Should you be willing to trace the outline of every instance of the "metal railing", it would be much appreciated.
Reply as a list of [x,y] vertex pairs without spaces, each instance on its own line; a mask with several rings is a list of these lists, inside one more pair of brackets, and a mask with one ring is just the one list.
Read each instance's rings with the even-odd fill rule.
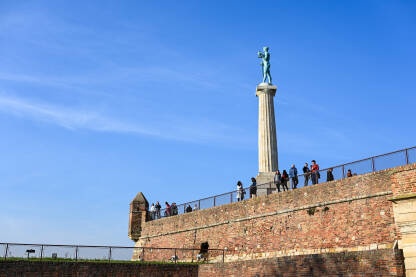
[[[348,170],[351,170],[351,172],[354,176],[399,166],[416,162],[416,145],[415,147],[407,148],[396,151],[359,160],[319,170],[320,178],[317,182],[326,182],[328,169],[332,169],[332,173],[335,180],[346,178]],[[192,211],[204,209],[231,203],[237,202],[237,190],[213,196],[192,201],[177,205],[177,214],[180,214],[186,213],[186,209],[189,205],[192,209]],[[300,174],[298,177],[298,188],[312,184],[311,178],[310,174]],[[269,182],[269,183],[257,184],[257,188],[265,189],[267,195],[275,191],[276,187],[273,182]],[[160,216],[155,214],[150,214],[149,219],[150,220],[162,218],[168,216],[174,216],[175,214],[168,215],[166,209],[160,209]],[[243,189],[247,198],[249,198],[249,187]],[[300,167],[297,172],[301,171]]]
[[223,249],[208,249],[201,254],[201,249],[191,248],[164,248],[142,247],[114,246],[69,245],[12,243],[0,243],[0,250],[3,260],[20,260],[43,261],[60,261],[83,262],[135,262],[170,262],[174,263],[183,262],[224,262],[224,258],[227,250]]

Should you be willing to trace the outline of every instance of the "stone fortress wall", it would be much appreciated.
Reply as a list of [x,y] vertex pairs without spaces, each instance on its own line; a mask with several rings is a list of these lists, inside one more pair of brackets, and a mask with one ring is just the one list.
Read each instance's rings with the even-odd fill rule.
[[[137,222],[141,226],[130,226],[129,236],[136,241],[136,246],[155,247],[198,248],[202,242],[208,242],[211,248],[226,249],[225,264],[200,266],[200,276],[223,276],[217,272],[222,271],[231,276],[234,266],[248,265],[255,272],[272,272],[282,266],[283,260],[290,265],[301,263],[304,270],[317,270],[318,261],[326,261],[331,257],[339,261],[339,266],[349,264],[358,272],[369,265],[385,265],[386,275],[379,276],[403,276],[403,265],[406,265],[406,276],[415,276],[416,269],[416,164],[408,165],[302,188],[296,190],[269,195],[185,214],[146,222],[148,206],[132,200],[130,222]],[[210,257],[214,260],[222,261],[222,254],[218,253],[218,257]],[[357,262],[358,257],[366,257],[363,263]],[[344,260],[346,253],[349,258]]]

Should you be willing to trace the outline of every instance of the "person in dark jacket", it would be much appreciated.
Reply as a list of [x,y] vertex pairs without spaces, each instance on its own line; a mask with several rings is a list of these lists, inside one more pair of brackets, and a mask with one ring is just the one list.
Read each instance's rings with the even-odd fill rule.
[[174,217],[174,215],[178,215],[178,208],[175,202],[173,202],[171,206],[171,213]]
[[304,179],[304,186],[308,186],[308,182],[310,178],[310,171],[308,163],[305,163],[305,166],[303,167]]
[[289,190],[288,187],[287,182],[288,184],[289,178],[289,177],[286,171],[287,170],[283,170],[282,177],[282,182],[283,190],[289,191],[287,190]]
[[186,211],[186,213],[192,212],[192,209],[190,205],[188,205],[185,211]]
[[334,179],[334,177],[332,171],[334,170],[331,168],[327,170],[327,182],[335,180]]
[[353,175],[351,169],[348,169],[347,173],[347,177],[353,177]]
[[274,177],[274,184],[275,184],[278,191],[279,192],[280,192],[280,188],[282,184],[282,180],[280,171],[278,170],[277,170]]
[[298,178],[297,173],[298,175],[297,169],[293,163],[292,166],[289,171],[289,175],[291,186],[292,189],[296,189],[297,187],[298,182]]
[[256,197],[257,189],[256,180],[253,176],[251,179],[252,183],[250,186],[250,198],[254,198]]
[[159,202],[157,201],[155,206],[156,212],[156,218],[159,219],[161,218],[161,212],[160,214],[161,208],[161,206]]

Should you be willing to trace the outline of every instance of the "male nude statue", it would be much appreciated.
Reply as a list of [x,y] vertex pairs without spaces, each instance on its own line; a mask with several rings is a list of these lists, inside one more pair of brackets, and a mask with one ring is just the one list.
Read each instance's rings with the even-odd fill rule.
[[258,58],[260,58],[262,59],[261,66],[262,64],[263,83],[267,82],[266,81],[266,78],[268,78],[268,83],[271,84],[272,84],[272,80],[270,72],[270,53],[268,52],[269,48],[267,47],[263,47],[263,49],[264,53],[263,53],[260,51],[258,51]]

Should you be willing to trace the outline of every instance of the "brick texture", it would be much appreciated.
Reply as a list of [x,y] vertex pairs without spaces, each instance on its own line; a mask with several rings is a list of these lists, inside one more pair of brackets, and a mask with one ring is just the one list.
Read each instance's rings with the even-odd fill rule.
[[198,265],[173,265],[143,264],[119,263],[113,263],[109,264],[105,263],[59,262],[41,262],[19,261],[0,261],[0,277],[69,277],[73,276],[80,277],[198,277]]
[[397,276],[404,277],[403,253],[399,250],[387,250],[381,250],[365,251],[310,255],[290,256],[278,258],[254,260],[239,262],[208,264],[200,265],[199,270],[198,277],[223,277],[227,276],[234,277],[284,277],[315,276],[319,277],[326,276],[332,277],[349,276],[360,276],[364,277],[377,276]]

